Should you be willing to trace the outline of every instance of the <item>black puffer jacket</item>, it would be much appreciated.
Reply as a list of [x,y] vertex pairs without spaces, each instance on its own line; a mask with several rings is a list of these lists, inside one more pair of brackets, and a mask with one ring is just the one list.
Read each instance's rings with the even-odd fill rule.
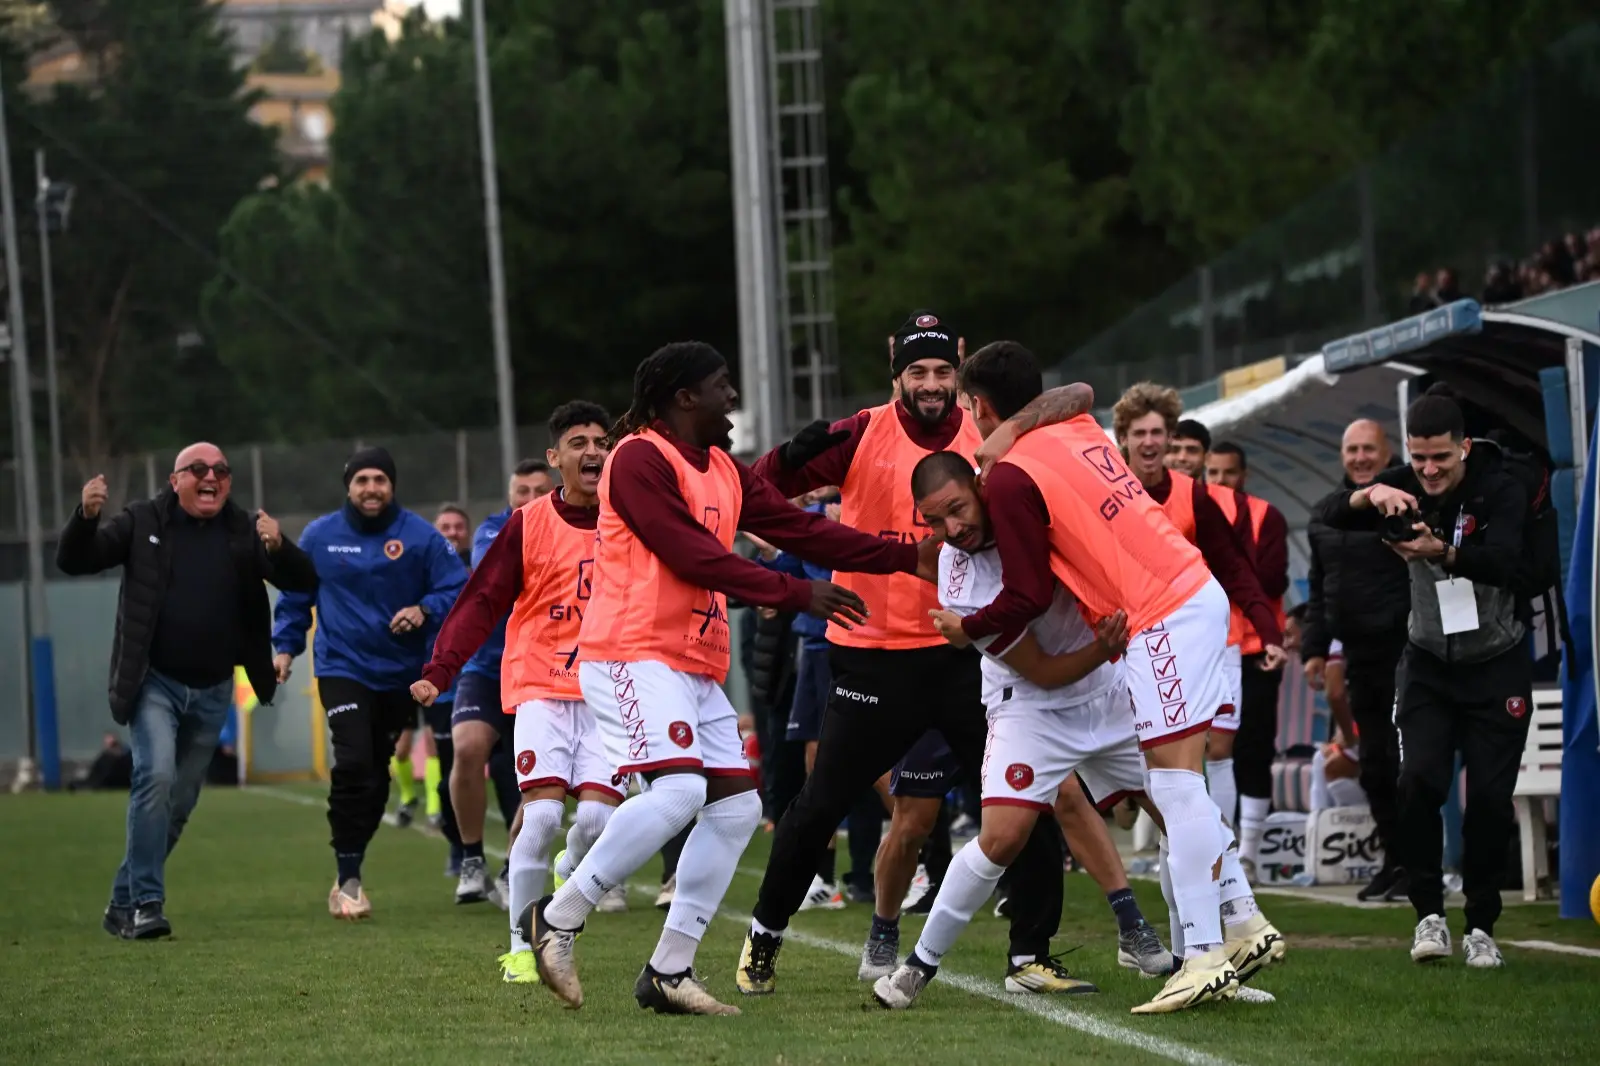
[[[130,719],[149,666],[149,652],[166,593],[171,565],[171,538],[164,535],[179,509],[176,494],[168,488],[152,499],[135,501],[108,521],[86,518],[78,507],[61,533],[57,551],[57,567],[67,575],[86,575],[124,566],[110,667],[109,698],[114,721],[125,725]],[[269,554],[255,530],[254,516],[228,501],[217,518],[227,525],[231,552],[239,577],[239,628],[242,662],[259,702],[270,703],[278,685],[271,661],[271,613],[264,580],[284,591],[311,592],[317,588],[317,575],[309,557],[285,535],[278,551]]]
[[[1310,548],[1309,592],[1301,653],[1303,659],[1326,657],[1331,639],[1357,644],[1376,642],[1397,645],[1405,640],[1410,606],[1410,581],[1406,564],[1378,535],[1379,520],[1374,511],[1360,530],[1337,530],[1313,517],[1307,528]],[[1332,497],[1348,497],[1358,487],[1346,477],[1340,488],[1309,509],[1312,517],[1324,510]]]
[[770,715],[780,711],[778,705],[793,674],[795,646],[790,630],[794,614],[781,613],[769,618],[761,617],[758,612],[750,677],[751,696],[759,713]]

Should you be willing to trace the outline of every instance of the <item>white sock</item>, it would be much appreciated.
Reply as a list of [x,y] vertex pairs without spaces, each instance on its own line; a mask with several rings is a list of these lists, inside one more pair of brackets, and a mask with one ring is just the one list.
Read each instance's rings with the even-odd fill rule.
[[785,931],[786,927],[782,929],[770,929],[762,924],[757,920],[752,917],[751,926],[751,930],[752,934],[775,936],[781,939]]
[[1171,879],[1170,856],[1167,838],[1162,835],[1159,844],[1160,882],[1163,896],[1169,911],[1170,949],[1176,958],[1182,958],[1184,947],[1184,931]]
[[556,875],[564,880],[569,880],[579,864],[600,835],[615,809],[609,805],[598,801],[580,801],[577,805],[573,822],[567,834],[564,852],[556,867]]
[[555,928],[573,930],[579,928],[603,895],[644,865],[663,845],[686,826],[704,804],[706,783],[704,777],[688,773],[660,776],[648,790],[628,799],[614,811],[604,831],[545,910],[546,920]]
[[686,839],[680,859],[676,891],[666,919],[664,930],[649,964],[660,974],[675,974],[691,968],[698,945],[718,909],[735,874],[740,859],[762,818],[762,804],[757,791],[741,792],[704,806],[694,827]]
[[1240,812],[1238,825],[1239,855],[1240,859],[1248,859],[1252,864],[1256,862],[1267,816],[1271,806],[1270,798],[1240,796],[1239,801]]
[[1243,922],[1260,911],[1239,860],[1235,836],[1224,823],[1222,829],[1225,844],[1219,882],[1222,919],[1225,929]]
[[1224,822],[1230,826],[1234,825],[1236,816],[1235,811],[1238,795],[1233,769],[1234,763],[1230,757],[1225,759],[1206,760],[1205,767],[1208,791],[1214,803],[1222,815]]
[[509,917],[511,928],[511,953],[531,950],[529,946],[517,933],[518,920],[527,904],[541,897],[548,871],[551,844],[559,832],[564,812],[564,805],[561,801],[551,799],[534,801],[523,805],[523,827],[513,843],[509,855]]
[[958,851],[950,863],[932,909],[915,947],[915,955],[924,962],[937,966],[969,923],[976,912],[991,896],[1006,868],[992,862],[982,851],[977,839],[972,839]]
[[1200,773],[1184,770],[1151,769],[1148,773],[1148,794],[1161,813],[1167,830],[1172,884],[1183,926],[1186,958],[1200,956],[1222,944],[1219,882],[1212,877],[1225,845],[1221,825]]

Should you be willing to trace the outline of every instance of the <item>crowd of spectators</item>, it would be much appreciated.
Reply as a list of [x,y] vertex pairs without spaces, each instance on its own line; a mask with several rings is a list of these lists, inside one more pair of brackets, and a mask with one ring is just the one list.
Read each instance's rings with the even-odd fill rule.
[[[1562,289],[1574,285],[1600,279],[1600,225],[1586,231],[1570,230],[1563,238],[1548,240],[1535,252],[1519,262],[1503,259],[1492,262],[1486,270],[1479,298],[1484,306],[1499,306]],[[1446,267],[1434,273],[1421,272],[1415,278],[1408,306],[1410,313],[1419,313],[1469,296],[1461,289],[1456,271]]]

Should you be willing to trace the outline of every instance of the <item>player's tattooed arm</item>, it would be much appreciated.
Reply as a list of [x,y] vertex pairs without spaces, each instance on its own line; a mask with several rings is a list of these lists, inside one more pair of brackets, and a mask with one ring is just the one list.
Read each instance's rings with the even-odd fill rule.
[[993,464],[1003,458],[1021,436],[1039,427],[1061,423],[1092,410],[1094,399],[1093,389],[1085,383],[1079,382],[1048,390],[1036,397],[1010,418],[1003,422],[983,443],[975,455],[980,471],[980,477],[987,476]]

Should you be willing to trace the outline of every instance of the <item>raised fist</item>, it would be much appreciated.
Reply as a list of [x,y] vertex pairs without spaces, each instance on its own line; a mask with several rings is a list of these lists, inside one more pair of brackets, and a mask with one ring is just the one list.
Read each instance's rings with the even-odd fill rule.
[[108,487],[104,475],[98,474],[85,484],[82,491],[81,504],[82,512],[85,518],[94,519],[98,517],[108,497]]

